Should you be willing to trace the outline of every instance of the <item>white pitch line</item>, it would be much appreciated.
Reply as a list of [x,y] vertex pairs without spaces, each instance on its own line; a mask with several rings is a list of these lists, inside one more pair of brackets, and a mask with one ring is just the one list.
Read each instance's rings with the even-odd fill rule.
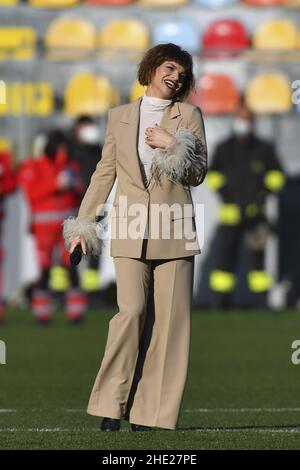
[[297,428],[292,428],[288,429],[284,428],[259,428],[261,429],[255,428],[256,429],[250,428],[246,428],[238,429],[240,428],[233,429],[223,428],[225,429],[220,428],[212,429],[214,428],[204,429],[195,429],[196,432],[201,433],[242,433],[244,432],[251,433],[251,432],[256,433],[300,433],[300,428],[295,427]]
[[[182,411],[185,413],[266,413],[273,413],[296,412],[300,412],[300,407],[281,407],[266,408],[262,407],[260,408],[247,408],[204,408],[186,409]],[[40,408],[40,409],[33,408],[33,409],[9,409],[1,408],[0,413],[6,413],[29,412],[45,412],[50,410]],[[86,409],[74,408],[58,408],[49,411],[71,413],[86,413]]]
[[218,413],[216,412],[223,413],[246,413],[251,412],[258,413],[269,412],[267,413],[286,412],[300,412],[300,407],[294,407],[296,408],[288,407],[286,408],[207,408],[187,409],[183,411],[186,413]]
[[[268,434],[281,433],[300,433],[300,427],[288,428],[256,428],[254,429],[250,427],[248,428],[205,428],[193,429],[192,431],[199,433],[205,434],[206,433],[241,433],[245,432],[250,433],[264,433]],[[17,432],[34,433],[62,433],[66,432],[73,433],[81,433],[100,432],[99,428],[84,429],[80,428],[30,428],[26,429],[18,428],[0,428],[0,433],[13,433]],[[184,433],[189,432],[192,430],[187,429],[185,430],[180,430],[174,431],[177,433]],[[125,429],[118,432],[131,432]]]
[[[21,429],[23,428],[0,428],[0,433],[5,433],[26,432],[31,433],[29,432],[38,433],[51,433],[70,432],[70,433],[77,432],[83,433],[94,432],[100,432],[100,428],[83,429],[79,428],[27,428]],[[129,431],[123,429],[118,432],[127,432]]]

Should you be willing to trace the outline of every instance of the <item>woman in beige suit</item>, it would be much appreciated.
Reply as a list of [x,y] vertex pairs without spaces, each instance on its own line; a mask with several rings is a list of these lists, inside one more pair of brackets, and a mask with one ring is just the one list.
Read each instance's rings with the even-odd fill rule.
[[118,176],[115,197],[111,213],[111,251],[116,271],[118,312],[110,321],[105,353],[89,400],[88,413],[103,417],[101,430],[119,430],[122,419],[129,420],[133,431],[150,430],[154,427],[176,429],[187,376],[190,342],[192,287],[193,283],[194,256],[200,253],[195,227],[196,214],[189,187],[201,184],[207,171],[207,158],[204,126],[200,109],[186,101],[195,84],[192,57],[177,45],[170,43],[157,45],[146,52],[139,65],[138,78],[141,85],[147,86],[144,96],[130,103],[110,109],[108,113],[108,123],[102,155],[79,209],[78,217],[64,221],[64,237],[70,253],[79,244],[84,254],[100,253],[105,231],[105,203]]

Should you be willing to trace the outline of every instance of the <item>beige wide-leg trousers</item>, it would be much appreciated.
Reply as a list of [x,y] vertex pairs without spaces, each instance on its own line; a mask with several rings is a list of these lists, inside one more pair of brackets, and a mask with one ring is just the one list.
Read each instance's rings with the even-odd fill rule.
[[155,260],[114,257],[117,287],[117,299],[119,311],[110,321],[106,346],[103,359],[89,401],[87,412],[93,415],[127,420],[135,424],[172,429],[176,429],[186,383],[189,357],[191,322],[191,308],[194,270],[194,256],[184,258]]

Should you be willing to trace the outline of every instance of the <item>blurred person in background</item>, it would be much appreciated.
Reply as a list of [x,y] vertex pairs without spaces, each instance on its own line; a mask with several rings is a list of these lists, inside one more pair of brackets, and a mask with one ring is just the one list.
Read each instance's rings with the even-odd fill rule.
[[[95,169],[98,162],[101,158],[102,146],[100,140],[100,130],[91,116],[87,115],[82,115],[75,120],[70,141],[70,158],[78,163],[83,181],[83,193],[85,193],[89,185],[91,177]],[[99,291],[100,286],[99,271],[99,257],[91,255],[88,259],[87,264],[87,268],[83,271],[81,284],[84,290],[90,293],[90,301],[92,293]]]
[[25,193],[30,205],[32,214],[31,229],[36,239],[41,275],[40,279],[34,287],[32,297],[32,307],[36,320],[43,324],[47,323],[52,319],[54,307],[52,294],[49,288],[49,276],[53,261],[53,254],[55,249],[59,250],[61,264],[68,270],[71,287],[66,294],[65,313],[70,322],[78,322],[83,319],[86,312],[86,297],[79,287],[79,277],[76,267],[70,265],[69,254],[65,249],[62,234],[62,222],[66,216],[74,214],[78,207],[83,188],[78,165],[70,161],[67,150],[67,140],[64,134],[59,130],[52,130],[47,136],[44,154],[37,158],[30,158],[21,165],[18,172],[18,180]]
[[280,192],[285,183],[285,176],[275,150],[273,144],[257,137],[254,133],[254,116],[242,98],[241,104],[233,121],[232,134],[228,139],[218,145],[213,156],[207,178],[207,182],[212,189],[218,191],[222,201],[220,209],[220,226],[218,232],[218,245],[216,265],[210,275],[210,287],[214,293],[214,299],[213,306],[220,308],[232,308],[232,295],[237,284],[236,271],[236,266],[240,243],[244,241],[250,257],[250,268],[247,279],[248,287],[252,294],[252,307],[266,307],[266,295],[272,286],[272,279],[269,273],[264,268],[265,247],[269,233],[269,226],[265,213],[265,202],[268,194]]
[[5,303],[3,297],[3,283],[4,281],[3,276],[4,276],[2,267],[3,267],[4,250],[3,249],[2,235],[4,219],[5,215],[4,210],[4,205],[5,197],[16,189],[17,183],[16,174],[13,165],[13,157],[11,151],[8,149],[0,149],[0,322],[4,319],[5,307]]

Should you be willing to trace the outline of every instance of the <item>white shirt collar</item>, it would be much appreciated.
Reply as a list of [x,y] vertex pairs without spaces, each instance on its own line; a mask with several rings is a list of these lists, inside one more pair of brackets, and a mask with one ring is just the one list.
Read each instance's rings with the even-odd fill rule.
[[155,97],[151,97],[144,94],[142,98],[142,105],[146,105],[148,107],[146,108],[151,108],[162,109],[166,107],[172,103],[172,100],[170,99],[163,99]]

